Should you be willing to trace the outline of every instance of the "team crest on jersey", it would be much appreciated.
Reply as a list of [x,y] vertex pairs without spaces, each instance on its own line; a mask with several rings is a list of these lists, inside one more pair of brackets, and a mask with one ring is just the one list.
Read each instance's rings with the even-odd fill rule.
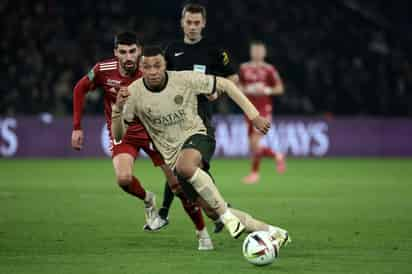
[[121,81],[120,80],[108,79],[107,78],[106,84],[110,86],[119,87],[121,85]]
[[183,101],[183,96],[179,95],[176,95],[174,98],[174,102],[178,105],[182,105]]

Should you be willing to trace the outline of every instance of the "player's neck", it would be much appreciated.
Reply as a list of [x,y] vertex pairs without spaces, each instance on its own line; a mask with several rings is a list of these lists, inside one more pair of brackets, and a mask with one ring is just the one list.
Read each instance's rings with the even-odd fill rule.
[[184,38],[184,43],[187,44],[195,44],[201,41],[202,40],[202,36],[200,36],[197,38],[193,40],[189,39],[186,35]]
[[261,66],[265,64],[265,61],[263,60],[251,60],[250,63],[255,66]]

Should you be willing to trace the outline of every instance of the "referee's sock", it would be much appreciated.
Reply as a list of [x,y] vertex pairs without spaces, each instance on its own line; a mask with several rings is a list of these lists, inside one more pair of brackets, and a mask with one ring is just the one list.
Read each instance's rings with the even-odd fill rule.
[[168,183],[166,182],[163,195],[163,201],[162,206],[159,210],[159,216],[164,219],[167,219],[169,212],[169,210],[173,201],[174,197],[174,194],[171,189]]

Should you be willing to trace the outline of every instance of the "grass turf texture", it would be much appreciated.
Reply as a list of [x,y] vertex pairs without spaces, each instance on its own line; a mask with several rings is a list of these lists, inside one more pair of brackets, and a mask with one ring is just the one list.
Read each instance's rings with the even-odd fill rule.
[[[268,222],[281,225],[289,230],[294,241],[290,246],[281,250],[280,259],[268,267],[256,267],[247,263],[241,255],[242,240],[232,240],[226,231],[213,236],[216,251],[199,253],[192,225],[181,208],[179,200],[175,200],[171,211],[170,224],[165,230],[157,233],[146,233],[142,231],[143,221],[142,203],[124,193],[116,186],[110,160],[4,160],[0,161],[0,273],[10,274],[15,273],[168,273],[336,273],[411,273],[412,265],[412,202],[412,159],[293,159],[289,161],[287,173],[281,176],[276,174],[272,163],[268,161],[262,162],[262,181],[257,185],[243,185],[240,180],[250,167],[246,160],[214,160],[213,173],[225,198],[236,207],[243,209]],[[157,192],[159,205],[164,180],[162,174],[147,161],[139,160],[135,166],[135,172],[147,188]],[[208,221],[209,231],[214,227]]]

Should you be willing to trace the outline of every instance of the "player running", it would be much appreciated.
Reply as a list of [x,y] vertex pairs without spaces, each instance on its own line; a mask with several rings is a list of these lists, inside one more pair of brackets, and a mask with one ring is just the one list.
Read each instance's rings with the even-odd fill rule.
[[113,122],[112,133],[116,140],[121,139],[127,128],[127,124],[132,124],[137,117],[142,121],[157,148],[169,166],[173,168],[177,174],[186,194],[192,197],[197,194],[217,213],[232,237],[238,238],[244,230],[253,231],[261,230],[268,231],[278,241],[280,246],[288,242],[288,233],[284,229],[266,224],[237,209],[229,208],[218,190],[211,177],[206,171],[215,148],[215,138],[208,133],[206,126],[198,113],[197,95],[202,94],[212,97],[216,91],[224,92],[237,103],[258,130],[265,134],[270,126],[269,121],[259,115],[257,110],[236,86],[235,84],[225,78],[212,76],[190,71],[166,71],[166,63],[161,49],[154,47],[145,47],[143,54],[142,65],[143,78],[133,82],[129,87],[127,91],[123,90],[118,94],[116,103],[112,109],[112,118]]
[[[241,65],[239,75],[239,80],[242,87],[243,91],[262,116],[271,121],[272,117],[272,95],[282,95],[284,92],[284,87],[281,79],[275,67],[265,62],[266,52],[266,47],[263,42],[257,41],[250,44],[250,61]],[[282,173],[286,170],[285,158],[283,154],[279,152],[275,152],[270,148],[259,145],[263,135],[254,128],[251,121],[245,117],[248,127],[248,133],[250,150],[252,155],[252,160],[251,173],[243,179],[244,183],[252,184],[258,182],[260,177],[259,170],[260,162],[262,157],[268,157],[272,158],[276,161],[278,173]]]
[[[179,189],[179,185],[176,178],[171,170],[164,162],[162,157],[153,147],[150,139],[144,127],[139,120],[135,120],[129,127],[123,138],[117,142],[112,141],[112,153],[113,163],[118,185],[127,193],[140,199],[144,202],[144,207],[146,222],[150,224],[158,216],[155,203],[155,195],[151,192],[145,190],[140,182],[133,174],[133,167],[134,161],[138,155],[140,149],[144,150],[150,157],[154,165],[160,167],[163,171],[169,183],[173,186],[173,190],[178,192],[177,196],[181,199],[184,209],[191,218],[196,227],[196,233],[199,239],[199,250],[209,250],[214,248],[205,226],[201,211],[196,205],[189,201]],[[141,77],[141,72],[138,67],[138,63],[141,53],[141,46],[134,32],[124,32],[119,34],[115,37],[114,50],[115,57],[98,63],[93,68],[88,74],[79,80],[74,89],[73,102],[73,120],[72,147],[79,151],[83,146],[84,135],[81,126],[81,121],[86,93],[92,90],[102,90],[104,93],[104,110],[107,126],[109,130],[110,139],[113,140],[111,133],[111,107],[115,103],[117,94],[123,87],[128,85]]]
[[[181,17],[181,26],[184,36],[182,40],[172,42],[166,47],[165,56],[167,64],[167,70],[177,70],[175,71],[188,70],[197,71],[202,73],[215,75],[224,77],[236,82],[239,80],[230,58],[228,52],[206,38],[202,36],[203,29],[206,27],[206,8],[200,4],[188,3],[183,7]],[[199,114],[202,118],[210,135],[214,135],[214,128],[211,122],[212,114],[210,101],[203,95],[198,95],[198,106]],[[174,196],[168,184],[166,182],[163,197],[163,201],[162,206],[159,211],[159,215],[162,219],[161,221],[163,226],[168,224],[168,215]],[[223,229],[223,225],[218,218],[215,222],[215,233],[219,232]]]

